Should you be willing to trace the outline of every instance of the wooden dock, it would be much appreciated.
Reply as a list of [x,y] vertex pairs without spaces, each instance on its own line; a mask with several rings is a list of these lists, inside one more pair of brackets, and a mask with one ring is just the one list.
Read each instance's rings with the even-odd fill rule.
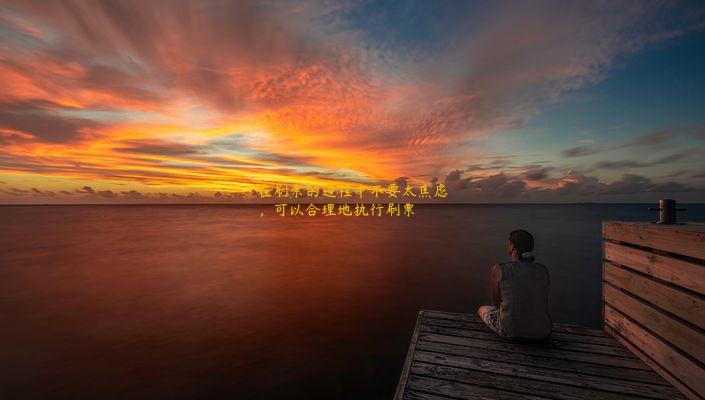
[[540,345],[517,344],[501,338],[492,332],[474,315],[422,310],[419,314],[396,393],[396,399],[628,399],[685,399],[678,391],[616,340],[601,330],[589,329],[577,326],[555,324],[552,339],[549,343]]
[[397,390],[395,399],[682,399],[705,400],[705,223],[666,225],[645,223],[606,221],[603,225],[603,330],[555,323],[551,341],[542,345],[517,344],[501,338],[486,328],[477,316],[434,311],[420,311]]

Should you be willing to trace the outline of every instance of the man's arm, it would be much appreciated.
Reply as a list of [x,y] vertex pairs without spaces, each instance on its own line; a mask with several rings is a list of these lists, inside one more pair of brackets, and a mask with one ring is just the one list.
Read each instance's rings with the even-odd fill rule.
[[490,278],[491,294],[493,303],[495,307],[499,308],[501,304],[501,300],[500,283],[502,276],[501,268],[499,265],[495,264],[492,269]]

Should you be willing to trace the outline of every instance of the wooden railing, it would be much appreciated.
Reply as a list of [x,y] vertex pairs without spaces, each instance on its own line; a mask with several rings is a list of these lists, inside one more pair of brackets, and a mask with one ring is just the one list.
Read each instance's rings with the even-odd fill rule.
[[705,399],[705,224],[664,225],[641,223],[606,221],[603,225],[604,253],[603,274],[603,313],[604,329],[690,399]]

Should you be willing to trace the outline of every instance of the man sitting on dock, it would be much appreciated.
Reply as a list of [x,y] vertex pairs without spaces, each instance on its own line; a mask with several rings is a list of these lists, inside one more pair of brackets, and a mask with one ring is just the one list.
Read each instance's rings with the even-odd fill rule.
[[486,325],[500,336],[519,341],[539,341],[547,339],[551,334],[552,323],[548,310],[548,301],[550,281],[548,270],[544,265],[534,262],[534,257],[532,253],[534,246],[533,236],[525,230],[515,230],[510,233],[507,243],[507,250],[511,255],[512,261],[494,265],[491,274],[491,287],[493,306],[486,305],[478,308],[477,312]]

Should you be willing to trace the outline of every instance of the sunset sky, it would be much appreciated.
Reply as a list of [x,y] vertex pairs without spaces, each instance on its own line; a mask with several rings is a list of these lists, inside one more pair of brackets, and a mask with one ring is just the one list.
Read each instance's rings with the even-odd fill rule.
[[0,203],[236,202],[253,189],[280,184],[354,187],[400,183],[444,182],[454,201],[499,202],[653,201],[666,197],[705,202],[705,2],[640,1],[478,2],[424,1],[375,2],[121,1],[0,1]]

